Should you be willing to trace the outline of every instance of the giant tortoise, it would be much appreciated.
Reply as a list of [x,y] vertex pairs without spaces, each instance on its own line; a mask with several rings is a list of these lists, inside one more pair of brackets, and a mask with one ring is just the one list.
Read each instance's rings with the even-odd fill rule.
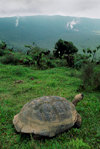
[[24,105],[20,112],[16,115],[14,116],[13,123],[17,131],[18,132],[27,133],[31,133],[36,134],[41,136],[45,136],[52,137],[58,134],[67,130],[75,125],[78,127],[82,126],[81,125],[81,118],[80,114],[76,111],[75,107],[79,101],[83,99],[83,94],[79,94],[75,96],[73,101],[71,102],[62,97],[54,96],[46,96],[35,99],[31,101]]

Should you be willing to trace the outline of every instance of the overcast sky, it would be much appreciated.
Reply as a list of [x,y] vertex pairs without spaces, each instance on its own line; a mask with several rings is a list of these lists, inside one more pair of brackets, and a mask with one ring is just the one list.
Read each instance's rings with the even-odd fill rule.
[[63,15],[68,16],[85,17],[96,18],[100,18],[100,0],[0,0],[0,17],[18,16],[22,16],[37,15]]

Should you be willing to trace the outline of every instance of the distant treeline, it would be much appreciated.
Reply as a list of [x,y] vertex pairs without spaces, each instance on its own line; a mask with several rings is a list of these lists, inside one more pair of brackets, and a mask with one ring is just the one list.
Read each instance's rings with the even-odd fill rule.
[[90,50],[89,48],[85,49],[83,49],[83,54],[79,54],[78,51],[78,50],[75,45],[71,42],[66,41],[61,39],[59,39],[55,44],[55,49],[56,50],[52,51],[45,49],[43,49],[38,46],[33,42],[32,45],[25,45],[26,49],[27,47],[27,52],[25,53],[21,51],[16,51],[12,48],[8,48],[8,46],[5,41],[1,41],[0,46],[0,62],[4,64],[22,65],[33,66],[39,69],[45,69],[49,68],[65,66],[68,67],[72,67],[78,69],[79,69],[85,64],[89,62],[93,63],[100,64],[100,57],[98,60],[96,57],[96,53],[100,50],[100,46],[99,46],[94,50]]

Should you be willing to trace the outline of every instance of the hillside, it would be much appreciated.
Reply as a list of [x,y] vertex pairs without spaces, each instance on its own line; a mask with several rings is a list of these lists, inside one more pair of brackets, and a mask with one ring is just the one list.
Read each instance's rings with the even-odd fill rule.
[[0,40],[4,40],[5,41],[11,46],[13,46],[18,49],[21,47],[24,51],[24,48],[23,48],[25,44],[31,44],[33,41],[41,47],[46,48],[53,49],[55,44],[59,38],[62,38],[64,40],[71,41],[80,49],[89,47],[90,48],[94,48],[100,44],[100,19],[79,18],[72,17],[58,16],[30,16],[28,17],[18,17],[0,18]]
[[[81,80],[79,79],[80,71],[74,70],[74,69],[62,67],[63,68],[56,68],[45,70],[33,70],[33,68],[32,68],[21,66],[4,65],[0,64],[0,148],[3,149],[13,149],[18,148],[27,149],[31,148],[40,149],[56,149],[54,148],[61,149],[67,149],[65,148],[72,149],[95,149],[93,148],[98,149],[100,148],[100,125],[99,127],[100,119],[100,109],[99,105],[100,101],[100,93],[98,92],[85,92],[84,90],[84,98],[77,106],[77,110],[80,114],[82,117],[82,125],[80,129],[74,128],[71,129],[67,132],[63,133],[58,136],[51,139],[46,138],[45,140],[43,139],[38,139],[29,135],[21,134],[16,132],[12,122],[14,115],[15,115],[20,111],[24,104],[25,104],[31,100],[38,97],[52,95],[64,97],[70,101],[71,101],[78,92],[76,91],[78,90],[81,83]],[[19,83],[18,80],[22,80]]]

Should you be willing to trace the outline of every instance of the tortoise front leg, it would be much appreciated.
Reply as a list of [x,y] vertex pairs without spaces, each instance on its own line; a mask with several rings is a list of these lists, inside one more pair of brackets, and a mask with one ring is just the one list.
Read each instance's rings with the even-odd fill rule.
[[77,120],[74,126],[77,128],[80,128],[81,127],[82,119],[79,113],[77,113]]

